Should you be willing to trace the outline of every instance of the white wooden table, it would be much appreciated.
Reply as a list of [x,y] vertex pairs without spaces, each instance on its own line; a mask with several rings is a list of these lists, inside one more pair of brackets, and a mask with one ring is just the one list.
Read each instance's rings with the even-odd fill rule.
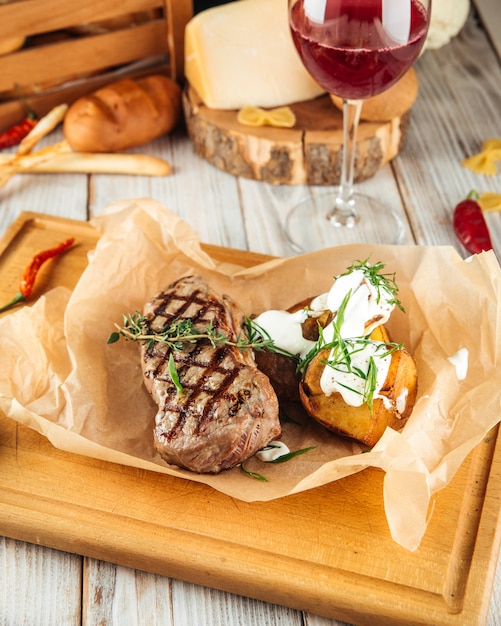
[[[453,208],[471,189],[501,192],[501,173],[491,178],[478,176],[461,167],[460,160],[478,151],[484,139],[501,136],[501,66],[473,12],[461,35],[440,50],[426,52],[417,63],[421,92],[412,112],[411,126],[403,152],[374,178],[361,185],[366,192],[376,194],[399,211],[408,226],[404,242],[425,245],[451,244],[464,254],[453,233],[451,219]],[[327,626],[341,623],[296,611],[95,560],[5,538],[0,538],[0,625],[144,625],[290,625]],[[173,166],[173,176],[157,180],[144,177],[65,175],[27,175],[15,177],[0,193],[0,235],[22,211],[35,211],[87,221],[111,201],[150,196],[174,211],[196,229],[203,242],[276,255],[292,255],[282,234],[282,225],[287,208],[304,197],[309,190],[303,187],[277,187],[225,174],[195,156],[190,143],[182,131],[153,143],[140,151],[165,157]],[[487,626],[501,625],[501,568],[499,564]],[[487,216],[497,254],[501,254],[501,214]],[[55,134],[45,144],[61,139]]]

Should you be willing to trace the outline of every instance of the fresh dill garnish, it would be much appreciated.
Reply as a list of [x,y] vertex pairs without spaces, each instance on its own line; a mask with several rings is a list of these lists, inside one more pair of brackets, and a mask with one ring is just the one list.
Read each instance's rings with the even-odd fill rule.
[[354,261],[341,276],[347,275],[357,270],[362,271],[367,280],[374,286],[377,292],[377,302],[379,303],[381,299],[383,291],[393,297],[387,299],[388,303],[396,306],[404,313],[404,308],[397,296],[399,289],[395,279],[395,273],[382,273],[385,264],[379,261],[371,264],[368,258],[362,261],[358,260]]
[[[377,357],[383,358],[403,348],[402,344],[376,342],[368,336],[349,338],[344,338],[341,333],[345,317],[345,311],[352,294],[350,289],[344,297],[338,309],[336,316],[329,326],[332,333],[332,341],[325,341],[325,330],[319,325],[319,337],[316,343],[306,355],[298,364],[297,372],[303,377],[309,365],[319,352],[324,350],[329,351],[329,358],[320,362],[342,373],[352,374],[364,381],[363,391],[361,392],[338,382],[339,385],[354,393],[362,393],[363,400],[372,411],[374,396],[377,385],[377,366],[373,356],[369,356],[369,362],[367,372],[352,364],[353,358],[356,354],[365,350],[370,345],[377,345],[376,352],[385,351]],[[393,275],[380,274],[385,265],[379,262],[372,266],[366,261],[355,261],[343,275],[347,275],[356,270],[361,270],[377,291],[378,302],[381,297],[381,289],[390,295],[395,295],[398,291]],[[395,298],[387,301],[394,304],[403,310],[402,304]]]
[[[318,327],[319,337],[315,344],[299,362],[296,371],[302,378],[312,360],[321,350],[326,349],[331,345],[326,342],[324,335],[324,330],[319,323]],[[344,322],[344,313],[351,295],[351,290],[349,290],[343,299],[339,307],[335,318],[329,326],[333,332],[333,342],[331,342],[334,346],[338,338],[341,342],[341,328]]]
[[[311,446],[306,448],[305,448],[294,451],[289,452],[269,461],[262,461],[269,464],[276,464],[286,462],[290,460],[311,450],[316,448],[316,446]],[[257,480],[265,482],[269,482],[266,477],[259,473],[248,470],[244,467],[243,462],[239,466],[242,472],[248,476]],[[263,450],[275,448],[279,447],[270,442]]]
[[172,351],[169,356],[168,365],[169,373],[174,384],[176,388],[178,394],[181,394],[184,390],[181,382],[179,376],[178,371],[177,371]]
[[[316,448],[316,446],[312,446],[305,448],[301,449],[284,454],[270,461],[266,461],[264,462],[277,464],[279,463],[286,462],[297,456],[301,455],[311,450]],[[273,445],[269,447],[274,447]]]
[[402,344],[391,342],[384,343],[366,338],[360,337],[345,339],[338,337],[333,341],[323,346],[323,349],[330,350],[329,358],[320,362],[340,373],[353,375],[364,381],[363,391],[361,391],[348,386],[340,382],[338,384],[348,390],[362,395],[364,403],[372,410],[374,396],[377,386],[377,375],[378,369],[375,359],[373,355],[369,356],[367,372],[353,364],[353,358],[357,353],[365,351],[369,345],[373,346],[378,359],[382,359],[403,348]]
[[369,363],[367,372],[353,364],[353,357],[367,349],[369,345],[376,346],[377,357],[382,358],[390,355],[394,352],[403,348],[402,344],[390,342],[386,343],[372,340],[369,336],[364,337],[344,338],[341,333],[346,307],[351,296],[350,290],[344,298],[330,327],[332,331],[332,341],[326,341],[324,330],[319,325],[319,338],[313,347],[299,363],[297,369],[298,373],[303,376],[311,362],[320,351],[329,351],[329,358],[320,362],[343,374],[351,374],[365,381],[363,391],[361,392],[339,382],[337,383],[350,391],[362,394],[364,402],[368,404],[370,410],[372,410],[373,400],[377,385],[377,366],[373,356],[369,356]]
[[373,356],[370,356],[369,360],[368,369],[366,374],[365,383],[363,394],[364,401],[366,402],[370,411],[372,412],[374,396],[377,385],[377,373],[378,369]]
[[239,465],[241,471],[246,475],[257,480],[259,480],[263,482],[268,482],[268,479],[264,476],[260,474],[246,469],[243,464]]

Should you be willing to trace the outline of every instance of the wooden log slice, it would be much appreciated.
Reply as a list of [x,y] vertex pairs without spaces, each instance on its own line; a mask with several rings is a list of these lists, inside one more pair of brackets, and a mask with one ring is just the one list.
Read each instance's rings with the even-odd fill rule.
[[[294,128],[258,127],[247,126],[237,122],[237,111],[217,110],[206,107],[194,89],[188,85],[183,92],[183,106],[188,133],[197,154],[218,168],[234,175],[275,184],[339,185],[343,140],[341,111],[334,106],[329,96],[323,96],[309,101],[290,105],[297,119]],[[361,121],[358,134],[355,178],[357,182],[371,177],[383,166],[399,153],[403,145],[410,118],[410,110],[388,122],[373,122]]]

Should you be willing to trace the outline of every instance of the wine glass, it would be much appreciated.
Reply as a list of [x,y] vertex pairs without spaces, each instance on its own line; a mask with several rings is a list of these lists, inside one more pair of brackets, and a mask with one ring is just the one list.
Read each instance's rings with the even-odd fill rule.
[[[285,227],[287,238],[296,251],[306,251],[314,248],[318,236],[326,247],[343,243],[400,243],[403,235],[403,225],[398,215],[392,209],[370,197],[354,192],[353,183],[358,124],[364,100],[385,91],[400,79],[416,60],[424,44],[430,20],[431,0],[289,0],[289,21],[292,38],[303,64],[312,77],[329,93],[343,99],[343,145],[340,184],[335,196],[325,194],[297,205],[287,214]],[[307,238],[316,228],[316,237]],[[373,211],[373,220],[366,214]]]

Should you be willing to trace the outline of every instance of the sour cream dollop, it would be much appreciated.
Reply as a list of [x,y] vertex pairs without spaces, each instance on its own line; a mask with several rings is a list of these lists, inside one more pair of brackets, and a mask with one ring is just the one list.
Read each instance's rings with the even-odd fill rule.
[[[369,376],[369,371],[371,359],[376,369],[376,374],[374,380],[374,386],[371,390],[373,398],[381,397],[379,393],[386,379],[392,357],[384,343],[372,341],[365,344],[362,350],[354,350],[350,357],[351,367],[347,368],[342,364],[335,368],[326,364],[320,379],[320,386],[324,394],[328,396],[336,392],[340,393],[345,403],[351,406],[360,406],[366,402],[366,381]],[[330,360],[333,353],[331,351]]]
[[[387,322],[395,306],[394,301],[394,296],[382,287],[376,288],[367,278],[364,271],[360,269],[337,277],[329,292],[313,299],[311,303],[311,311],[329,310],[335,313],[338,311],[346,297],[350,294],[344,313],[344,321],[341,327],[340,332],[342,337],[358,337],[367,335],[379,325]],[[332,336],[326,338],[328,342]]]
[[288,352],[293,355],[298,355],[303,359],[316,342],[303,338],[301,324],[307,319],[307,311],[303,309],[294,313],[292,313],[282,310],[268,310],[259,315],[254,321],[257,325],[267,333],[277,347]]
[[[363,270],[355,270],[349,273],[336,277],[333,285],[329,291],[314,298],[308,308],[292,313],[281,310],[271,310],[263,312],[254,320],[257,325],[266,331],[278,348],[304,357],[315,343],[302,337],[301,324],[309,317],[319,316],[322,312],[328,310],[336,314],[346,297],[350,294],[344,313],[344,321],[339,331],[342,337],[356,337],[368,335],[379,325],[387,322],[395,306],[393,294],[382,287],[377,288],[368,280]],[[332,323],[323,331],[326,342],[332,341],[334,331]]]
[[264,448],[258,451],[255,455],[262,461],[267,462],[271,462],[277,459],[290,453],[290,451],[286,444],[281,441],[272,441]]
[[468,350],[465,348],[460,348],[456,353],[449,357],[448,356],[448,360],[456,369],[456,373],[458,380],[465,380],[468,370]]

